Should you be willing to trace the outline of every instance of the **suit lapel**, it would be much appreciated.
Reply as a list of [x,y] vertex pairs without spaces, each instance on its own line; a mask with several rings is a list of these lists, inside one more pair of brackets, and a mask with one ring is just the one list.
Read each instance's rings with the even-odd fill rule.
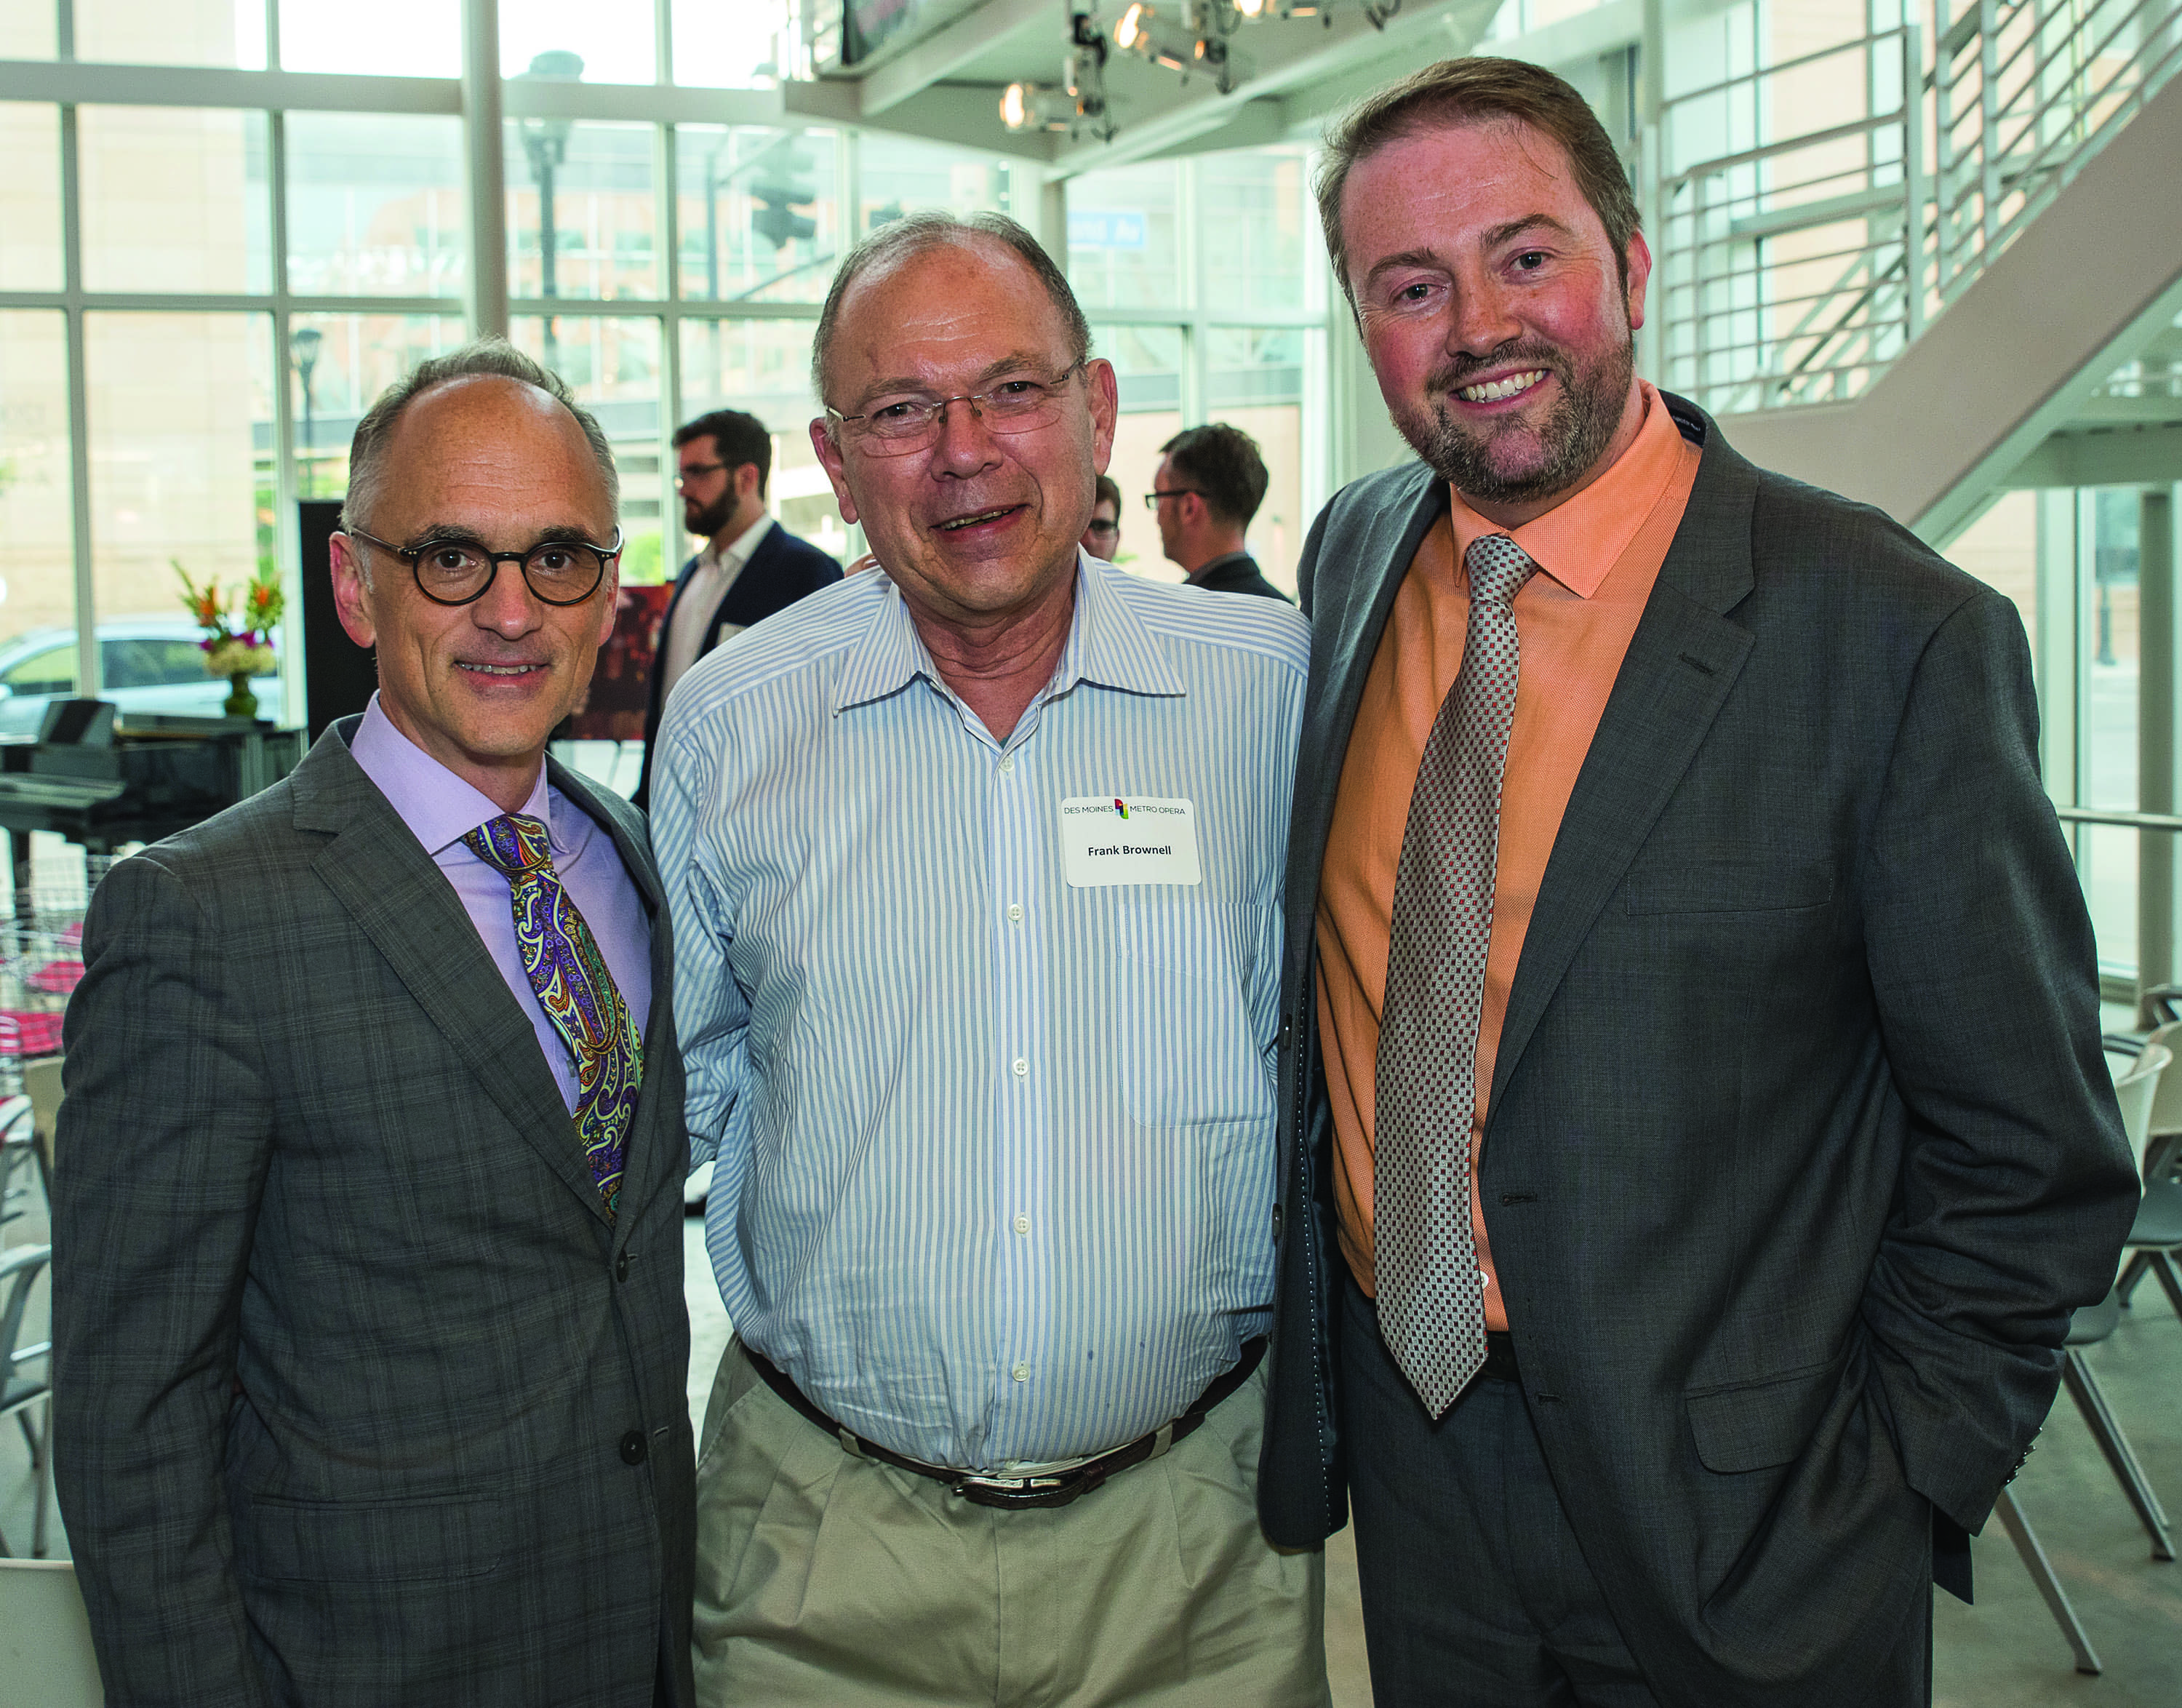
[[1669,406],[1703,432],[1703,457],[1688,505],[1624,660],[1559,827],[1523,946],[1496,1056],[1491,1106],[1499,1107],[1503,1092],[1568,967],[1677,788],[1746,662],[1752,643],[1749,633],[1724,615],[1747,597],[1754,584],[1749,544],[1756,471],[1726,446],[1711,419],[1676,398]]
[[1292,868],[1298,874],[1289,896],[1288,931],[1313,930],[1320,876],[1344,761],[1359,704],[1395,599],[1424,536],[1448,507],[1447,489],[1420,463],[1387,502],[1369,517],[1362,537],[1336,562],[1321,555],[1312,585],[1313,651],[1304,718],[1292,837],[1302,857]]
[[328,731],[296,774],[296,828],[333,833],[313,868],[520,1135],[603,1223],[606,1216],[571,1119],[540,1050],[529,1016],[518,1005],[452,888],[393,808],[348,753],[344,725]]

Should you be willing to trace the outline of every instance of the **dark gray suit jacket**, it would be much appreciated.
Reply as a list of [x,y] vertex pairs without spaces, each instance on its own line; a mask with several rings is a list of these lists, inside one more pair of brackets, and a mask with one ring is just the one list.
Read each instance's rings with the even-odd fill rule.
[[[2103,1296],[2138,1193],[2099,1045],[2093,945],[2074,870],[2035,771],[2035,713],[2026,646],[2013,608],[1875,512],[1753,468],[1692,405],[1667,399],[1680,428],[1704,449],[1696,486],[1575,787],[1528,926],[1497,1056],[1479,1190],[1532,1415],[1567,1511],[1625,1635],[1664,1702],[1713,1708],[1841,1708],[1927,1594],[1935,1514],[1974,1531],[2049,1410],[2069,1309]],[[1355,709],[1398,585],[1446,491],[1415,464],[1352,485],[1313,525],[1301,571],[1315,646],[1292,829],[1280,1070],[1282,1232],[1274,1372],[1260,1494],[1265,1530],[1281,1544],[1310,1545],[1345,1521],[1345,1461],[1372,1444],[1343,1439],[1336,1395],[1338,1259],[1313,986],[1317,884]]]
[[652,1005],[617,1219],[610,1224],[533,1029],[446,879],[349,753],[355,718],[330,729],[290,779],[203,825],[116,865],[96,891],[85,937],[86,973],[69,1008],[55,1200],[56,1474],[110,1704],[648,1707],[662,1668],[673,1702],[687,1705],[695,1514],[683,1270],[684,1084],[672,1021],[670,934],[640,816],[557,766],[551,782],[606,826],[652,913]]

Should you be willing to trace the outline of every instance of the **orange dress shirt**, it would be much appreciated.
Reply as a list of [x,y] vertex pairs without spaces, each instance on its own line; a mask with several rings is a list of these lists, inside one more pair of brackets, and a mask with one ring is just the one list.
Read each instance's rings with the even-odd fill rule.
[[[1473,1183],[1507,1000],[1543,873],[1569,799],[1637,623],[1683,513],[1700,460],[1649,384],[1642,385],[1646,413],[1637,439],[1603,475],[1556,508],[1513,531],[1512,537],[1540,567],[1514,602],[1521,663],[1504,779],[1494,904],[1476,1047],[1471,1151]],[[1424,742],[1461,664],[1469,599],[1461,556],[1476,538],[1503,531],[1470,509],[1459,496],[1421,545],[1397,596],[1362,695],[1344,763],[1322,871],[1316,917],[1320,1037],[1335,1133],[1336,1190],[1343,1255],[1365,1292],[1372,1293],[1376,1069],[1397,865]],[[1489,1329],[1508,1328],[1476,1190],[1470,1209]]]

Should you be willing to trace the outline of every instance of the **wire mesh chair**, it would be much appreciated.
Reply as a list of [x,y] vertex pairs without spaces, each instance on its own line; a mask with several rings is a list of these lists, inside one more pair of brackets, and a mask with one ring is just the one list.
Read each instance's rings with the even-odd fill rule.
[[[46,1551],[51,1471],[52,1419],[51,1340],[25,1345],[23,1324],[32,1286],[50,1262],[51,1245],[15,1247],[0,1254],[0,1418],[14,1416],[30,1450],[36,1486],[32,1556],[42,1558]],[[19,1373],[24,1365],[43,1361],[45,1372],[36,1378]],[[33,1431],[29,1414],[34,1408],[42,1413],[38,1428]],[[4,1538],[0,1538],[0,1557],[9,1554]]]

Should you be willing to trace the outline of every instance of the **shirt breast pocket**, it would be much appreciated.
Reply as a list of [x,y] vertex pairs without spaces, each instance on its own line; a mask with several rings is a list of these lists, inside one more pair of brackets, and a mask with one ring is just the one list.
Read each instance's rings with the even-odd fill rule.
[[1113,920],[1110,993],[1123,1107],[1138,1126],[1164,1128],[1273,1118],[1273,1090],[1250,1011],[1251,981],[1265,922],[1262,907],[1133,894],[1117,906]]

